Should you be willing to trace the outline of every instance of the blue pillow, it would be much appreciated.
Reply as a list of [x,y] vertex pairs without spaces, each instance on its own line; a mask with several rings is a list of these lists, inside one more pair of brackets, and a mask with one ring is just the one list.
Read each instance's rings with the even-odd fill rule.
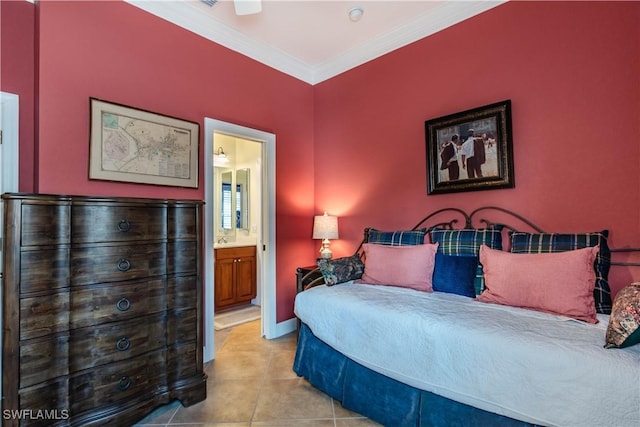
[[476,296],[475,281],[476,271],[478,264],[478,256],[448,255],[440,253],[436,253],[435,260],[435,267],[433,277],[433,290],[443,292],[461,295],[473,298]]
[[[494,226],[496,227],[481,229],[458,229],[452,230],[446,229],[434,228],[430,233],[432,243],[439,243],[438,252],[448,255],[478,256],[480,247],[483,244],[492,249],[502,250],[502,226]],[[476,295],[480,295],[485,289],[482,266],[479,262],[476,267],[475,288]]]

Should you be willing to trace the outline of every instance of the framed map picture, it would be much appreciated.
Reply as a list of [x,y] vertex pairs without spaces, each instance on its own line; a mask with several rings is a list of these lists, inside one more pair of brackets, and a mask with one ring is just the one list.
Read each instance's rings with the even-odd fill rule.
[[126,106],[91,98],[90,153],[89,178],[94,179],[158,185],[198,188],[198,166],[199,124]]

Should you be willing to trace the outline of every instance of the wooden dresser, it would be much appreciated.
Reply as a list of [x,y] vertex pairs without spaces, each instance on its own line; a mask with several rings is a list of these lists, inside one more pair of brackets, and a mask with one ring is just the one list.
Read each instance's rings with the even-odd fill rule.
[[187,406],[206,399],[206,379],[202,362],[201,202],[168,200],[15,194],[4,194],[4,248],[2,406],[3,425],[129,425],[142,418],[153,409],[176,398]]

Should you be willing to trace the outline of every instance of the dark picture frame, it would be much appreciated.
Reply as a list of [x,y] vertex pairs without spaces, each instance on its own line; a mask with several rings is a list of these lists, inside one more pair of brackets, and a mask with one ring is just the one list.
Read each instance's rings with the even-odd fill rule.
[[506,100],[496,103],[425,121],[427,169],[427,194],[436,194],[493,189],[510,188],[515,187],[514,176],[512,131],[511,118],[511,100]]

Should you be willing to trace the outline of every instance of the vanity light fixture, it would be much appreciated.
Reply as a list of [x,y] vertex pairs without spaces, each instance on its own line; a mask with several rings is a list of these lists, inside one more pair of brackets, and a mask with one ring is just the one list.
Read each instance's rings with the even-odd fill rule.
[[329,239],[335,239],[339,238],[338,231],[338,220],[337,216],[328,215],[325,210],[324,215],[316,215],[314,218],[313,235],[313,239],[322,239],[322,246],[320,250],[320,257],[324,259],[330,259],[332,256],[332,252],[329,247],[330,244]]
[[352,22],[357,22],[362,18],[364,11],[362,7],[354,7],[349,10],[348,14],[349,18]]
[[227,163],[229,162],[229,158],[227,156],[224,152],[222,147],[219,147],[216,151],[214,155],[214,165],[220,164],[223,163]]

